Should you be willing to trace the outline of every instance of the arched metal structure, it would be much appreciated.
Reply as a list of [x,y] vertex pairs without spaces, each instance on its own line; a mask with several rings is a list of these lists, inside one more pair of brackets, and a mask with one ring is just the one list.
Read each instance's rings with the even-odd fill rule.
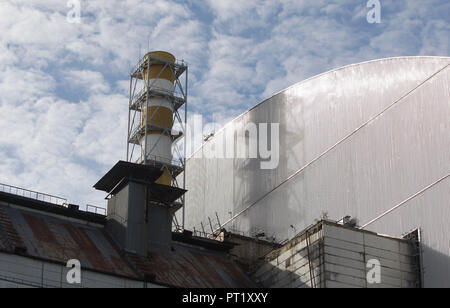
[[[266,100],[229,123],[187,161],[186,196],[186,228],[201,230],[202,226],[209,226],[211,220],[230,230],[252,236],[257,234],[280,241],[291,238],[295,232],[305,228],[325,215],[330,219],[338,220],[347,215],[357,218],[358,224],[366,229],[395,236],[400,236],[419,227],[421,234],[425,287],[450,286],[450,57],[403,57],[377,60],[348,66],[319,75],[294,85]],[[242,131],[250,123],[280,123],[280,155],[278,167],[272,170],[260,169],[260,159],[224,158],[208,159],[200,156],[202,152],[214,146],[223,134]]]

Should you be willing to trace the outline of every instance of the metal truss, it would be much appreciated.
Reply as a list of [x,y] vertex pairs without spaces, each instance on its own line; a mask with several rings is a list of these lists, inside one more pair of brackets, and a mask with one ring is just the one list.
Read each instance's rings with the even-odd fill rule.
[[[130,74],[130,87],[128,125],[127,148],[127,161],[130,162],[156,166],[162,170],[168,170],[172,180],[172,186],[185,189],[186,137],[187,109],[188,93],[188,66],[184,61],[174,63],[150,56],[144,56]],[[149,110],[149,105],[150,99],[155,97],[164,98],[172,105],[173,111],[173,120],[174,126],[179,126],[182,130],[177,132],[153,124],[153,119],[158,112],[160,105],[155,109],[150,116],[146,114],[144,123],[141,122],[143,109]],[[166,69],[170,69],[175,79],[175,89],[173,93],[157,87],[154,81],[150,81],[151,71],[151,67],[156,64],[163,65],[162,69],[158,68],[159,72],[155,78],[157,80]],[[152,154],[153,149],[157,146],[163,134],[169,136],[172,140],[172,145],[173,159],[171,160],[158,156]],[[147,137],[149,129],[154,130],[161,131],[162,133],[153,148],[148,149]],[[182,203],[183,213],[183,220],[182,225],[184,229],[185,211],[184,206],[186,197],[182,196],[179,201]],[[183,172],[183,183],[181,188],[176,177]],[[183,153],[180,152],[178,144],[183,141]],[[141,138],[145,138],[145,146],[141,147],[140,142]],[[184,108],[184,122],[179,112]]]

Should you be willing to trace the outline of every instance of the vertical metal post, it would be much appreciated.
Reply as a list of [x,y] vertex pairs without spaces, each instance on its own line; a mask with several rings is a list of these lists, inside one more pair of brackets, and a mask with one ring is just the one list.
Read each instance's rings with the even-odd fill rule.
[[320,268],[320,280],[319,288],[326,288],[326,281],[325,276],[326,278],[325,261],[324,242],[323,236],[322,234],[321,238],[318,243],[319,245],[319,250],[321,263]]
[[129,156],[129,149],[130,145],[129,140],[130,142],[131,118],[131,112],[132,96],[132,87],[133,77],[134,76],[130,75],[130,83],[129,102],[129,106],[128,123],[127,142],[127,156],[126,160],[128,163],[131,159]]
[[206,233],[205,229],[203,223],[204,222],[200,222],[202,228],[203,234],[204,236]]
[[209,222],[212,234],[211,232],[212,237],[214,235],[214,231],[210,217],[208,217]]
[[219,217],[217,212],[215,212],[218,223],[218,224],[221,231],[222,227],[220,223]]
[[[146,84],[147,90],[146,102],[145,115],[145,131],[144,140],[145,144],[144,149],[144,162],[143,160],[144,165],[147,165],[147,144],[148,122],[149,102],[150,88],[149,90],[150,84],[150,64],[151,60],[150,57],[147,57],[147,80]],[[145,79],[144,82],[145,84]]]
[[144,203],[145,209],[145,223],[148,223],[149,211],[149,206],[148,202],[149,198],[148,189],[148,185],[145,185],[145,199]]
[[314,271],[313,266],[313,261],[311,260],[310,245],[310,240],[309,235],[310,237],[308,230],[306,230],[306,244],[308,260],[309,270],[311,286],[311,288],[315,288],[315,278],[313,274]]
[[41,275],[41,287],[44,288],[44,266],[45,262],[42,262]]
[[[186,67],[185,78],[185,116],[185,124],[184,149],[184,160],[183,181],[183,189],[186,189],[186,179],[187,163],[186,165],[187,159],[187,114],[188,94],[188,67]],[[184,194],[183,198],[182,219],[182,223],[183,231],[185,228],[185,205],[186,197]]]

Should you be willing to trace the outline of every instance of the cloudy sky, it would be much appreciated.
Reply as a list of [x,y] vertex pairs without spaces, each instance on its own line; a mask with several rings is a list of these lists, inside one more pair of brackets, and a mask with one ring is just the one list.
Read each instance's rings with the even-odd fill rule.
[[0,182],[67,197],[71,203],[105,206],[104,193],[93,191],[92,186],[115,163],[126,156],[129,74],[139,57],[149,50],[166,50],[189,63],[190,115],[201,114],[209,121],[215,120],[224,123],[277,92],[308,77],[345,65],[384,57],[425,55],[450,56],[450,2],[446,0],[381,0],[381,23],[367,23],[367,0],[192,0],[186,1],[164,0],[81,0],[81,23],[71,23],[66,19],[72,8],[68,0],[0,0]]

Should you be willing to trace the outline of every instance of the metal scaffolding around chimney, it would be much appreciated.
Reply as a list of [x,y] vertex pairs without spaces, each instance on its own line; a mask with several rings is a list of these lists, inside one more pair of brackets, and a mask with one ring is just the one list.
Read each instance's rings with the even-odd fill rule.
[[[187,112],[188,90],[188,65],[183,61],[170,62],[150,55],[146,55],[139,62],[130,74],[129,108],[128,123],[127,150],[127,156],[126,160],[130,162],[148,165],[154,165],[162,170],[166,169],[170,174],[172,182],[172,186],[185,189],[186,135]],[[149,116],[145,115],[146,121],[141,121],[143,109],[148,110],[150,99],[154,97],[165,98],[173,107],[174,128],[179,128],[182,130],[177,131],[155,126],[152,121],[158,111],[159,107]],[[144,137],[147,139],[148,130],[153,128],[160,130],[172,138],[173,144],[172,150],[173,156],[172,160],[151,154],[154,147],[151,149],[142,148],[139,140]],[[170,69],[175,79],[175,89],[173,93],[167,91],[158,87],[150,78],[152,67],[155,64],[164,66],[156,75],[156,80],[164,70]],[[182,223],[181,228],[184,228],[185,216],[185,198],[183,195],[179,201],[182,205]],[[183,182],[181,187],[179,184],[176,177],[183,172]],[[180,111],[184,106],[184,118],[183,120]],[[182,150],[180,150],[180,143],[182,140]],[[136,147],[141,148],[136,152]],[[137,159],[136,154],[140,155]],[[144,146],[147,147],[147,141]]]

